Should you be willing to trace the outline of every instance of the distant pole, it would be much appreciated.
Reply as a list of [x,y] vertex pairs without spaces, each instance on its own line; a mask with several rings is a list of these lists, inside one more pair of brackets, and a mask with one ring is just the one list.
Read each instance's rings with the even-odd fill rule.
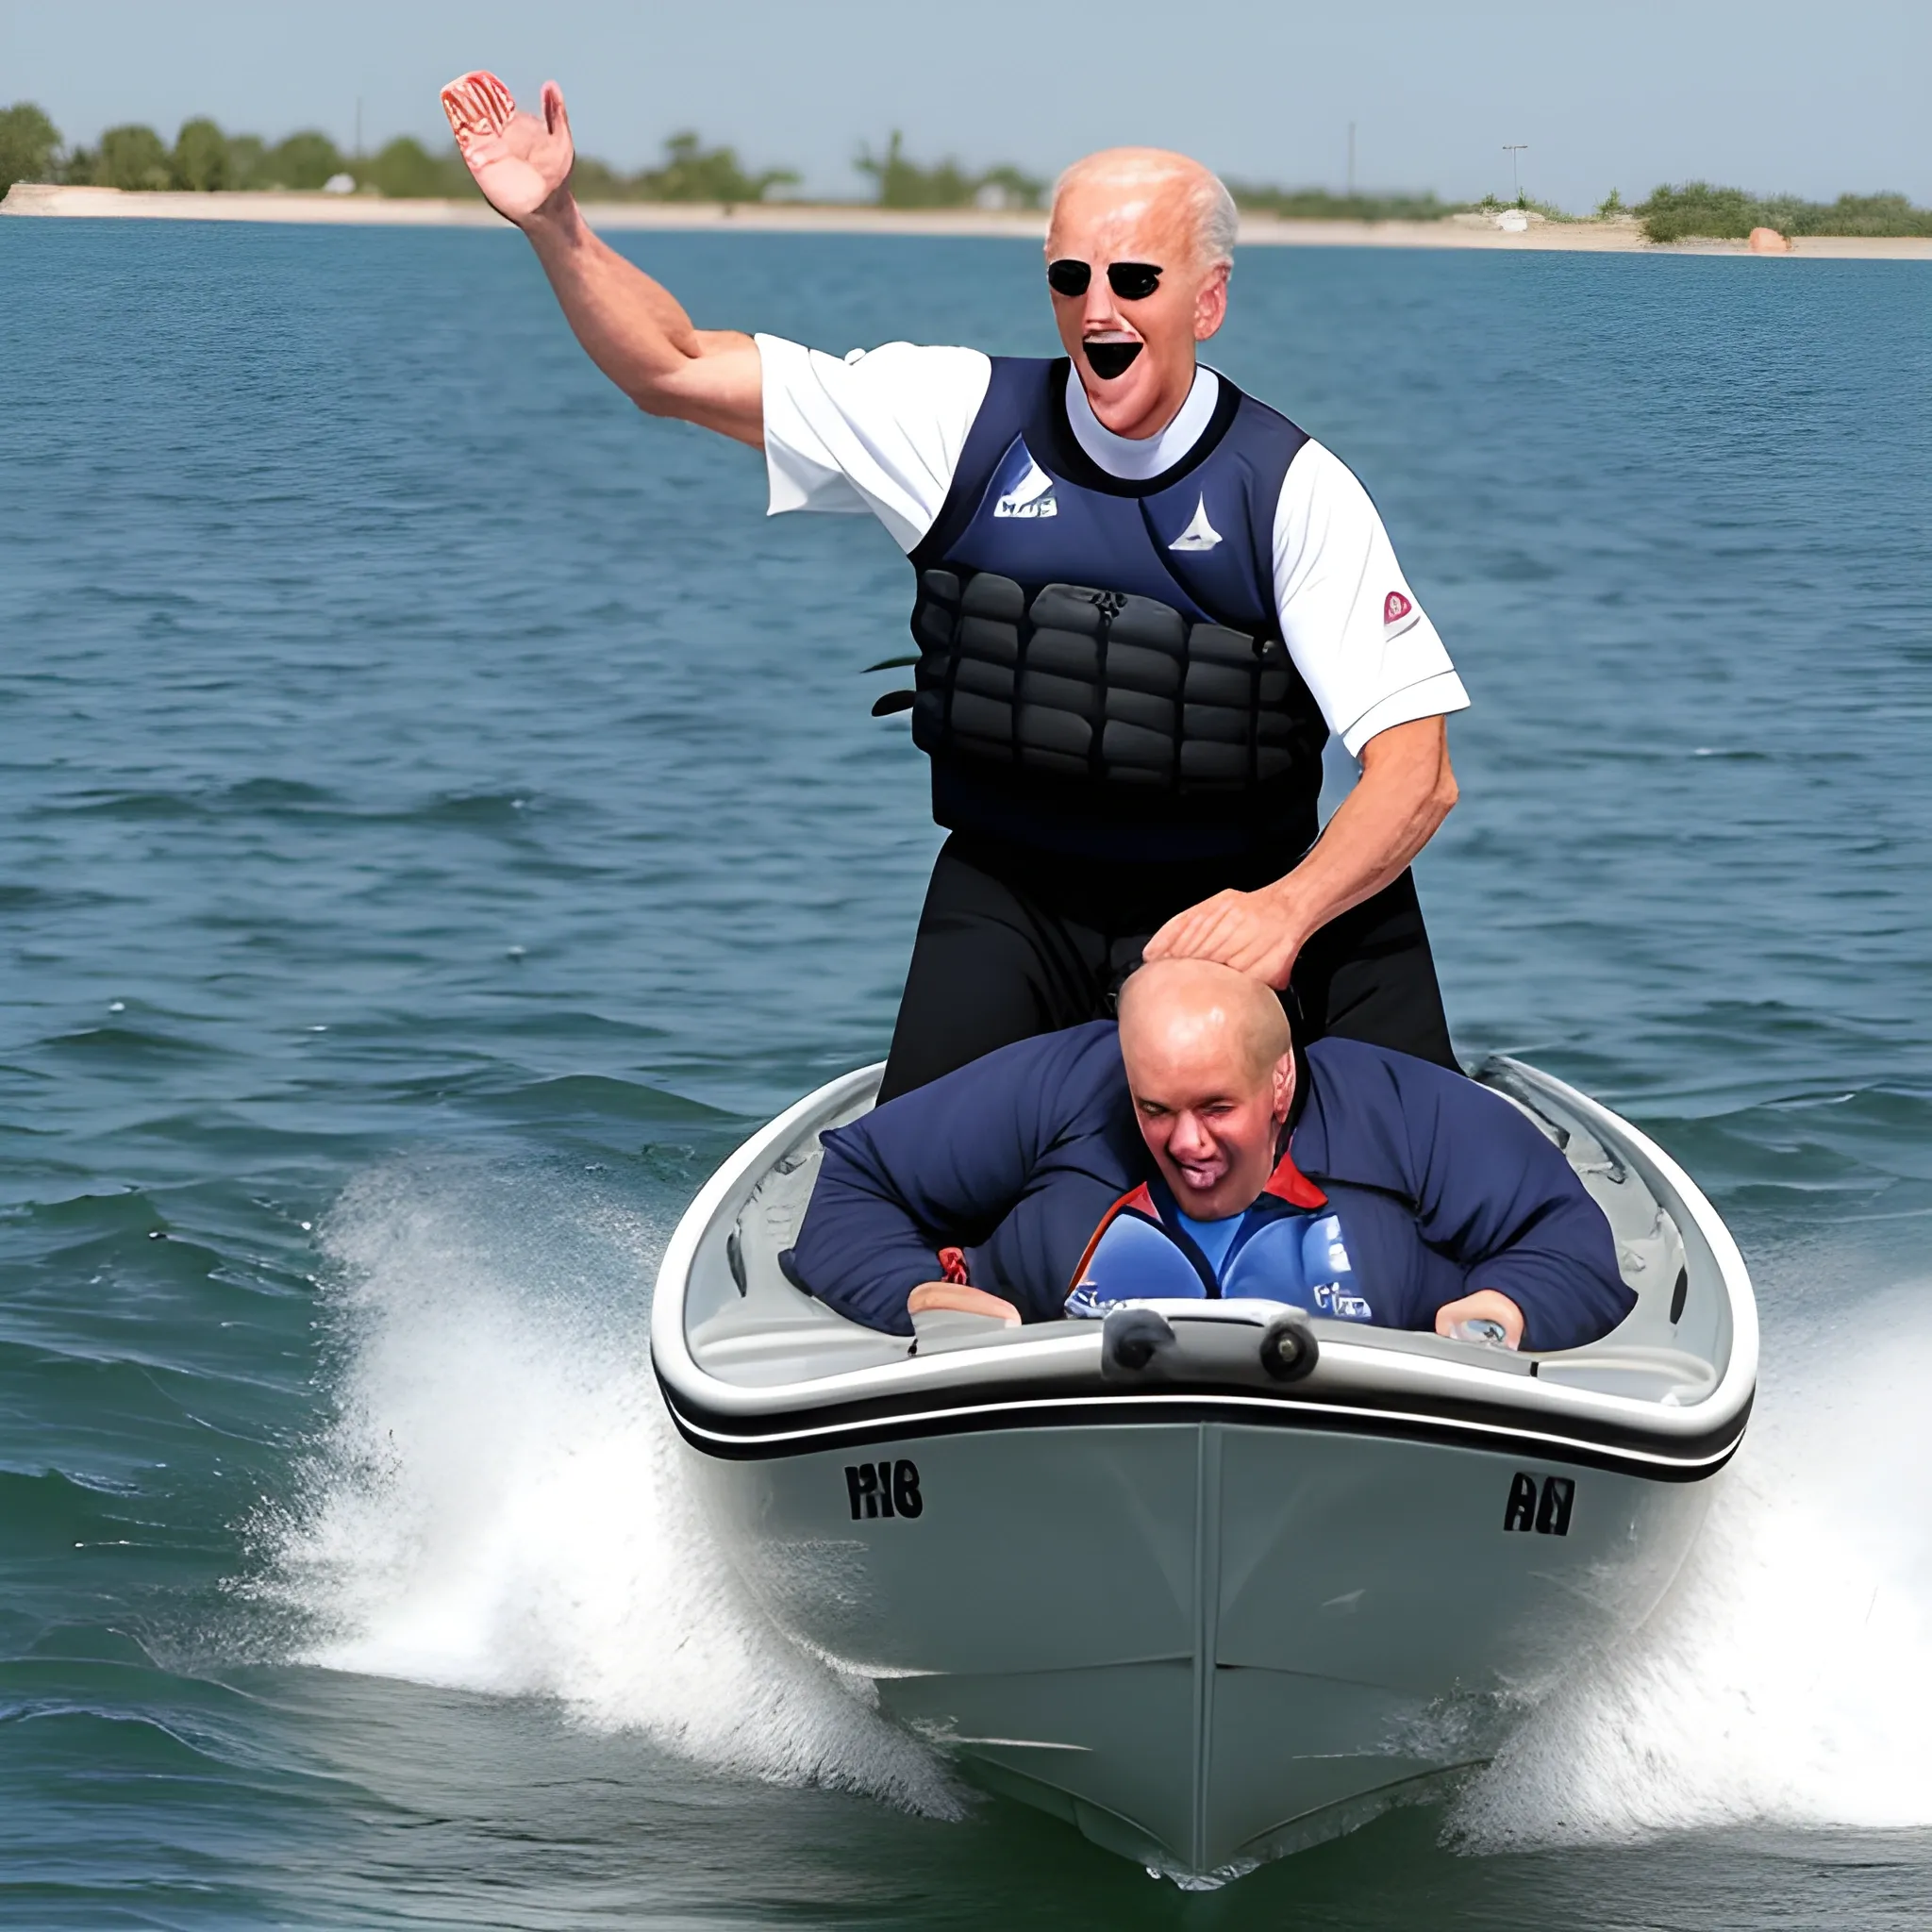
[[1356,195],[1356,141],[1357,124],[1352,120],[1348,125],[1347,144],[1347,196],[1351,201]]
[[1512,158],[1512,187],[1515,199],[1520,202],[1521,198],[1519,156],[1521,152],[1525,151],[1529,144],[1525,143],[1504,144],[1504,151],[1510,153]]
[[359,159],[363,152],[363,106],[362,97],[358,96],[356,106],[355,135],[355,157]]

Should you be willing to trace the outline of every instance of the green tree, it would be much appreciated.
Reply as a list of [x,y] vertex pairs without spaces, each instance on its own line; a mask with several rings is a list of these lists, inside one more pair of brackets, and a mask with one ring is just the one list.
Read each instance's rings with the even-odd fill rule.
[[215,122],[205,117],[188,120],[179,129],[172,158],[173,180],[176,188],[195,192],[215,192],[230,187],[230,157],[228,141]]
[[15,180],[51,181],[56,175],[56,154],[60,145],[60,136],[45,113],[34,104],[22,102],[0,111],[0,194],[4,194]]
[[447,197],[475,192],[474,180],[453,147],[441,155],[432,155],[411,137],[400,137],[387,143],[373,158],[358,164],[357,173],[388,198]]
[[261,183],[294,190],[319,190],[331,175],[343,171],[343,159],[332,142],[321,132],[307,130],[291,135],[264,154],[258,171]]
[[893,130],[883,157],[864,149],[854,165],[876,182],[878,205],[885,208],[959,208],[976,204],[989,207],[1038,207],[1045,184],[1011,166],[1002,165],[978,174],[967,173],[951,158],[927,166],[906,158],[901,131]]
[[1036,208],[1040,207],[1046,183],[1012,166],[1003,164],[990,170],[980,178],[974,194],[974,202],[982,207]]
[[227,143],[228,152],[227,172],[229,186],[236,190],[258,189],[267,185],[262,175],[262,166],[266,151],[265,143],[258,136],[243,134],[230,137]]
[[102,136],[93,178],[98,184],[131,191],[146,191],[169,188],[172,179],[168,151],[154,129],[142,125],[125,125],[108,129]]
[[630,183],[630,192],[639,198],[658,201],[739,203],[760,202],[772,187],[793,183],[799,178],[795,172],[780,168],[751,175],[744,171],[733,147],[704,149],[697,132],[686,130],[673,135],[665,143],[665,159],[658,169],[641,172]]
[[575,159],[571,180],[574,194],[581,202],[611,201],[639,198],[639,192],[631,178],[614,170],[606,163],[591,157],[577,155]]
[[914,162],[904,155],[902,131],[894,129],[884,156],[874,156],[869,149],[862,152],[855,165],[860,173],[870,175],[876,184],[878,204],[888,208],[958,208],[970,205],[979,184],[977,178],[968,175],[950,158],[929,167]]

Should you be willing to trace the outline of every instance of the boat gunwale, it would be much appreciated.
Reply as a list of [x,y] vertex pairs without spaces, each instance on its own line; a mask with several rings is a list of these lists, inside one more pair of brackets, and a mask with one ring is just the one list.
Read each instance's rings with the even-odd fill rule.
[[1572,1431],[1557,1432],[1445,1407],[1434,1413],[1336,1402],[1302,1403],[1248,1391],[1175,1385],[1159,1391],[1088,1391],[1055,1396],[994,1397],[943,1408],[909,1407],[791,1424],[786,1415],[747,1420],[691,1410],[660,1373],[659,1385],[674,1424],[691,1448],[720,1460],[761,1460],[935,1437],[1076,1426],[1146,1427],[1214,1424],[1430,1442],[1535,1460],[1599,1468],[1674,1482],[1702,1480],[1722,1471],[1740,1444],[1750,1415],[1750,1403],[1729,1424],[1696,1441],[1663,1445]]
[[1668,1480],[1697,1480],[1721,1469],[1742,1439],[1756,1391],[1758,1333],[1754,1301],[1743,1258],[1723,1220],[1683,1169],[1638,1127],[1542,1071],[1500,1056],[1491,1063],[1560,1102],[1622,1158],[1634,1159],[1674,1219],[1690,1221],[1708,1250],[1728,1303],[1732,1345],[1717,1383],[1698,1401],[1676,1407],[1394,1349],[1326,1341],[1314,1377],[1279,1391],[1179,1381],[1128,1391],[1100,1380],[1098,1326],[927,1356],[911,1355],[805,1381],[748,1386],[708,1373],[693,1357],[684,1322],[686,1292],[700,1245],[724,1214],[739,1212],[761,1175],[806,1134],[875,1083],[878,1066],[857,1069],[808,1093],[747,1139],[706,1183],[677,1224],[659,1266],[651,1324],[652,1362],[675,1425],[693,1449],[732,1459],[791,1455],[876,1439],[1071,1424],[1211,1420],[1455,1441],[1564,1460],[1638,1469]]

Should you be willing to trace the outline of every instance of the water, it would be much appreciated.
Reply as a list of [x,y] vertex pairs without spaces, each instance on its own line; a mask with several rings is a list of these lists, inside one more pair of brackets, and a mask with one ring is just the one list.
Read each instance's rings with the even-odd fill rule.
[[[7,954],[0,1126],[0,1921],[33,1926],[1907,1926],[1932,1901],[1932,787],[1926,784],[1930,270],[1915,265],[1312,252],[1244,258],[1221,362],[1341,450],[1368,480],[1478,703],[1452,732],[1464,795],[1422,877],[1460,1045],[1522,1052],[1629,1111],[1707,1181],[1750,1255],[1767,1311],[1767,1385],[1753,1436],[1698,1560],[1651,1630],[1585,1670],[1470,1790],[1206,1896],[1186,1897],[1020,1807],[974,1797],[742,1607],[677,1486],[642,1347],[649,1271],[677,1209],[747,1124],[884,1045],[933,834],[902,721],[873,722],[862,666],[901,641],[906,567],[862,520],[763,520],[756,458],[631,413],[581,361],[513,236],[0,224],[0,887]],[[836,347],[899,335],[1037,352],[1043,325],[1027,251],[995,242],[666,236],[635,242],[707,320],[742,319]]]

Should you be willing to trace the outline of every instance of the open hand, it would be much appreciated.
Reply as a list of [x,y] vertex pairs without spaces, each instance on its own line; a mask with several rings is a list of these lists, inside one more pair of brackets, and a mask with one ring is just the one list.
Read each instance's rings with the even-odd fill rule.
[[535,213],[568,182],[574,162],[574,148],[562,94],[554,82],[545,82],[541,94],[541,117],[518,109],[507,86],[493,74],[475,70],[442,88],[441,99],[460,152],[481,192],[501,215],[520,224]]
[[1245,892],[1229,888],[1169,919],[1143,948],[1144,959],[1206,958],[1261,980],[1280,991],[1288,986],[1303,938],[1268,889]]

